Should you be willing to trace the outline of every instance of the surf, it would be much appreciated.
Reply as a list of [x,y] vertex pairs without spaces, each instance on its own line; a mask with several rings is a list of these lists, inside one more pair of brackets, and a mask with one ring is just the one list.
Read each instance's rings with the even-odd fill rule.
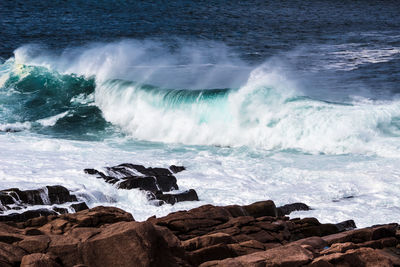
[[[158,47],[159,58],[153,57],[140,65],[134,65],[143,59],[151,46],[134,52],[128,52],[128,48],[137,48],[135,42],[119,42],[103,45],[99,44],[64,52],[57,56],[29,46],[21,47],[15,51],[15,57],[8,60],[1,65],[2,123],[4,129],[12,129],[11,125],[39,133],[56,134],[75,132],[77,136],[107,135],[111,132],[121,132],[132,139],[156,142],[195,145],[238,147],[248,147],[267,150],[289,150],[315,154],[366,154],[389,156],[396,156],[399,149],[398,140],[400,136],[400,101],[395,99],[382,101],[358,97],[346,102],[340,101],[335,102],[309,97],[285,72],[268,62],[255,67],[250,71],[237,60],[228,61],[224,55],[212,63],[202,58],[195,59],[193,48],[181,48],[178,56],[167,54],[164,48]],[[227,78],[219,75],[233,69],[240,70],[241,78],[233,82],[226,82],[227,87],[212,87]],[[194,74],[199,74],[194,86],[185,87],[185,76],[188,72],[190,80]],[[184,61],[181,57],[184,50],[191,58]],[[173,66],[175,76],[169,76],[171,69],[162,66]],[[121,59],[122,55],[127,58],[113,65],[113,59]],[[136,69],[146,69],[147,75],[139,74]],[[94,61],[88,59],[96,54]],[[235,61],[239,66],[233,68]],[[167,87],[173,83],[176,87]]]

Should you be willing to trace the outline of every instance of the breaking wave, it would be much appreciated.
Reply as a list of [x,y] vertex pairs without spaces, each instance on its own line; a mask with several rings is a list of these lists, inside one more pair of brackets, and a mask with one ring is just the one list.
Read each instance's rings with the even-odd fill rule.
[[[148,47],[140,48],[134,43],[120,42],[65,52],[61,55],[43,55],[43,51],[33,53],[29,47],[22,47],[15,52],[15,58],[9,59],[0,66],[1,106],[0,114],[2,126],[13,124],[21,126],[29,122],[27,129],[54,133],[56,128],[61,132],[75,131],[94,134],[105,130],[109,122],[128,135],[141,140],[195,145],[242,146],[272,150],[296,150],[307,153],[343,154],[350,153],[367,153],[391,156],[398,156],[400,131],[400,100],[374,101],[360,97],[347,102],[330,102],[312,98],[303,93],[285,73],[267,63],[251,69],[239,61],[229,61],[225,55],[211,49],[212,59],[204,61],[203,50],[193,56],[193,50],[182,48],[175,54],[160,57],[161,52],[167,53],[161,48],[156,46],[158,56],[145,60]],[[139,71],[139,60],[144,61]],[[140,50],[131,53],[128,48]]]

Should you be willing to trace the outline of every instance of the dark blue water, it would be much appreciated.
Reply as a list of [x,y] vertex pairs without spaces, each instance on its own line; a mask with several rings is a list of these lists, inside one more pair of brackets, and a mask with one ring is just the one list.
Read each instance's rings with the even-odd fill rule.
[[[306,53],[290,57],[297,69],[309,71],[323,57],[328,57],[324,46],[355,44],[361,48],[386,49],[400,46],[400,1],[351,1],[346,1],[169,1],[165,2],[131,1],[0,1],[0,57],[9,58],[15,49],[27,43],[40,43],[57,50],[86,44],[92,42],[109,42],[125,38],[142,39],[159,39],[173,50],[182,39],[194,41],[204,40],[221,42],[229,46],[241,58],[252,63],[260,63],[272,56],[287,57],[286,53],[300,48],[305,49]],[[372,65],[365,64],[351,74],[341,73],[339,82],[336,76],[325,74],[332,86],[343,88],[350,87],[355,90],[362,82],[368,90],[382,90],[392,92],[399,92],[399,53],[388,62]],[[322,87],[326,82],[325,78],[320,81]],[[357,58],[345,58],[347,62]],[[342,46],[339,51],[349,49]]]
[[[0,5],[0,16],[1,34],[0,55],[5,58],[9,57],[15,48],[23,44],[34,42],[43,43],[55,48],[60,48],[79,45],[95,41],[113,41],[120,38],[132,38],[136,39],[157,38],[170,41],[173,48],[173,38],[181,38],[193,40],[211,40],[223,42],[237,50],[240,55],[251,60],[262,60],[281,51],[288,51],[299,45],[320,44],[337,44],[353,42],[383,42],[381,38],[372,36],[366,37],[364,33],[382,32],[392,37],[398,35],[400,26],[400,3],[396,1],[225,1],[170,1],[164,2],[136,1],[9,1],[3,0]],[[396,38],[386,42],[396,45],[400,41]]]

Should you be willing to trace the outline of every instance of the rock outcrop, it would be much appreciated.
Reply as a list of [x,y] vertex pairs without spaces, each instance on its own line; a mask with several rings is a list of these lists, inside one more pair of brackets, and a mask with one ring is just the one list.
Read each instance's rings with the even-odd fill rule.
[[355,226],[352,221],[335,224],[322,224],[314,218],[294,219],[279,215],[279,210],[272,201],[262,201],[244,206],[231,205],[222,207],[207,205],[187,211],[176,212],[161,218],[153,217],[144,222],[135,222],[131,214],[117,208],[109,207],[99,207],[70,214],[53,215],[43,216],[19,222],[0,222],[0,266],[172,266],[352,266],[400,266],[400,230],[397,224],[376,225],[370,228],[345,230]]
[[[88,206],[83,202],[79,202],[76,196],[70,193],[68,189],[62,186],[56,185],[58,186],[48,186],[33,190],[21,190],[17,188],[13,188],[0,191],[0,221],[9,221],[22,222],[36,217],[54,215],[70,212],[69,211],[75,212],[88,209]],[[33,209],[37,205],[47,205],[48,208]],[[62,203],[63,207],[56,205],[61,205]]]
[[95,169],[85,169],[84,172],[90,175],[96,175],[96,177],[102,179],[106,182],[114,185],[120,189],[139,189],[147,192],[147,198],[154,204],[158,206],[165,203],[172,204],[183,201],[199,201],[198,196],[195,190],[191,189],[183,192],[166,194],[164,193],[179,189],[176,177],[171,173],[177,173],[185,170],[186,167],[171,165],[169,169],[163,168],[155,168],[149,167],[147,168],[141,165],[137,165],[128,163],[124,163],[113,167],[106,167],[104,173]]

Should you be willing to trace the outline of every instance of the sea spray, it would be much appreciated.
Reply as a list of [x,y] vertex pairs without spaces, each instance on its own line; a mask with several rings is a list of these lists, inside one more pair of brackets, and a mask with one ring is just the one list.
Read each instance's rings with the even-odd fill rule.
[[[3,73],[7,78],[2,88],[7,94],[3,98],[5,114],[3,128],[7,130],[10,123],[26,125],[39,132],[53,134],[58,131],[72,130],[81,135],[90,136],[92,132],[108,130],[105,120],[111,123],[115,132],[120,130],[129,137],[142,140],[193,145],[210,145],[236,147],[245,146],[270,150],[294,150],[306,153],[343,154],[352,153],[361,154],[396,155],[399,148],[396,138],[399,134],[400,101],[395,99],[384,101],[365,100],[362,96],[349,102],[331,102],[308,97],[292,78],[272,60],[254,68],[249,74],[246,66],[238,64],[242,74],[247,73],[247,80],[237,87],[219,88],[169,88],[130,79],[118,79],[119,75],[128,78],[137,75],[130,69],[144,66],[137,66],[137,53],[148,55],[149,49],[155,46],[157,53],[162,59],[152,58],[148,60],[146,69],[157,75],[161,75],[160,60],[177,67],[176,77],[184,76],[185,70],[198,71],[196,63],[212,62],[199,51],[194,52],[193,48],[182,48],[178,51],[190,51],[189,65],[176,65],[182,58],[168,52],[158,44],[151,43],[144,49],[129,53],[128,47],[138,49],[136,42],[119,42],[102,45],[98,44],[83,48],[68,50],[58,56],[49,54],[40,49],[26,46],[16,50],[14,63],[11,59],[2,64]],[[224,56],[216,60],[207,73],[199,73],[201,78],[218,76],[219,70],[224,68],[221,62],[227,62]],[[90,55],[95,55],[104,60],[104,64],[92,65],[96,60],[89,61]],[[129,57],[124,61],[118,61],[118,66],[112,63],[113,59],[119,59],[122,54]],[[207,79],[208,85],[219,83],[218,79]],[[196,60],[194,54],[200,54]],[[18,105],[21,101],[26,104]]]

